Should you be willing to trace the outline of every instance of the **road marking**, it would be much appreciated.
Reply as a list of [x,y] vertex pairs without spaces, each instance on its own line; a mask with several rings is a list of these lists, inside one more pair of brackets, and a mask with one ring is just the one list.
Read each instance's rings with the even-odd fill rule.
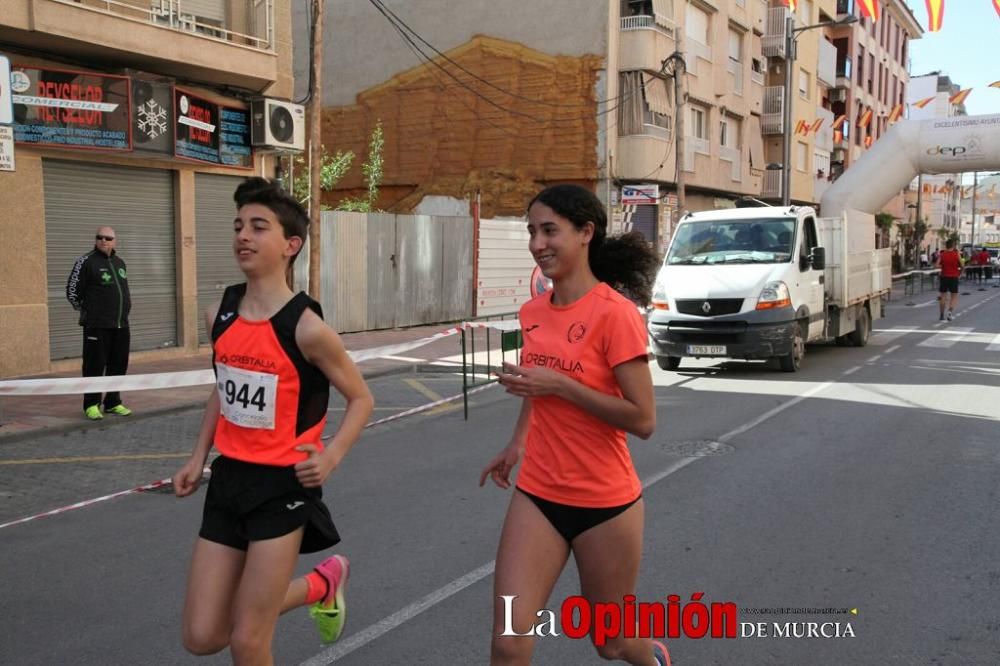
[[990,344],[986,347],[986,351],[1000,351],[1000,333],[993,338]]
[[[433,402],[438,402],[444,400],[444,398],[418,380],[411,378],[404,378],[403,382]],[[460,407],[460,405],[450,404],[443,404],[428,411],[427,415],[437,415],[454,411]]]
[[903,336],[913,332],[917,332],[917,326],[909,326],[905,327],[896,327],[889,329],[878,329],[873,332],[869,344],[876,345],[885,345]]
[[886,350],[883,354],[889,354],[894,352],[900,349],[901,345],[896,344],[898,345],[894,345]]
[[395,360],[407,362],[416,362],[423,363],[427,361],[425,359],[410,357],[390,355],[378,357],[384,359]]
[[172,459],[190,457],[190,452],[182,453],[146,454],[68,457],[39,458],[33,459],[0,460],[0,466],[44,464],[64,464],[113,461],[146,460]]
[[882,355],[883,354],[878,354],[866,360],[866,363],[874,363],[881,359]]
[[[437,589],[413,603],[352,635],[303,662],[300,666],[328,666],[335,661],[352,653],[427,610],[492,574],[497,563],[493,560]],[[836,383],[831,381],[816,386],[805,393],[781,404],[765,413],[717,438],[718,442],[723,443],[757,426],[778,414],[829,387]],[[643,491],[704,456],[694,456],[676,461],[664,469],[648,478],[642,484]]]
[[850,375],[856,372],[861,369],[860,366],[855,366],[853,367],[848,369],[844,371],[843,375],[846,376]]
[[961,340],[972,332],[973,328],[953,327],[940,332],[920,342],[917,346],[921,347],[940,348],[949,348]]

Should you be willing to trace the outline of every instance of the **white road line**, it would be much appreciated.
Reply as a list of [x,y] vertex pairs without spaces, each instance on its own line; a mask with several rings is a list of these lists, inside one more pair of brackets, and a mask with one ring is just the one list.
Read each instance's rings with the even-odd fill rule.
[[949,348],[961,340],[972,332],[973,328],[957,327],[951,327],[932,336],[920,342],[917,346],[921,347],[940,348]]
[[985,351],[1000,351],[1000,333],[993,338],[990,344],[986,347]]
[[[415,602],[350,636],[304,662],[299,666],[326,666],[366,645],[427,610],[492,574],[495,566],[495,559],[441,587]],[[757,426],[789,408],[831,386],[836,382],[827,382],[816,386],[805,393],[785,402],[720,437],[716,441],[723,443]],[[695,456],[676,461],[664,469],[648,478],[641,486],[645,490],[704,456]]]
[[423,363],[427,361],[425,359],[410,357],[390,355],[378,357],[382,359],[396,360],[406,362],[418,362]]
[[913,332],[917,332],[917,326],[909,326],[905,327],[896,327],[889,329],[876,329],[873,333],[869,342],[872,345],[885,345],[903,336]]
[[882,355],[883,354],[878,354],[866,360],[866,363],[874,363],[881,359]]
[[897,344],[887,349],[884,353],[885,354],[889,354],[894,352],[900,349],[901,347],[902,346]]
[[848,369],[843,372],[844,376],[847,376],[853,374],[862,368],[859,367],[861,366],[855,366],[853,367]]

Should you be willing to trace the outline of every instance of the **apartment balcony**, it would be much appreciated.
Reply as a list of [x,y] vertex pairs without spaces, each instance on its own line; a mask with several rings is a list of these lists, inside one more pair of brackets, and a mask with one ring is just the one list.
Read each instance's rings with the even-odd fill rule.
[[[644,133],[619,136],[618,140],[615,167],[616,176],[623,179],[670,180],[674,178],[673,145],[669,138],[669,133],[663,134],[660,128],[644,128]],[[665,154],[667,158],[664,168],[660,169],[659,165],[664,162]]]
[[767,199],[782,199],[782,170],[764,170],[763,183],[761,193],[762,198]]
[[742,62],[728,59],[727,68],[727,74],[728,90],[738,95],[743,95],[744,91],[744,71]]
[[784,87],[780,86],[769,86],[764,88],[763,108],[761,116],[761,127],[763,135],[779,135],[783,134]]
[[663,56],[676,50],[675,34],[677,29],[673,21],[662,15],[644,15],[626,16],[621,18],[621,33],[619,37],[619,70],[661,70]]
[[720,148],[720,159],[724,164],[728,163],[730,171],[730,180],[738,182],[742,181],[743,166],[740,157],[740,150],[737,148],[724,146]]
[[819,55],[817,73],[817,79],[820,83],[829,87],[834,87],[837,76],[837,64],[838,52],[836,47],[831,43],[825,39],[819,39]]
[[766,30],[763,39],[763,55],[769,58],[773,57],[786,58],[785,48],[786,36],[786,18],[790,15],[787,7],[769,7],[767,14]]
[[0,15],[0,40],[23,47],[114,62],[120,66],[165,71],[176,77],[260,90],[279,79],[274,26],[274,0],[49,0],[4,0],[4,10]]

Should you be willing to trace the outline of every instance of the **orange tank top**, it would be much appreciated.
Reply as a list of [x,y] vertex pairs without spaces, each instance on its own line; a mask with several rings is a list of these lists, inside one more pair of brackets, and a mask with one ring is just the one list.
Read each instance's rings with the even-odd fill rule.
[[[641,486],[630,456],[625,432],[607,423],[559,396],[533,398],[529,430],[517,486],[530,493],[551,501],[574,506],[595,508],[619,506],[635,500],[641,492]],[[519,313],[524,344],[521,355],[521,365],[546,367],[569,376],[594,390],[621,397],[621,391],[613,371],[616,365],[647,355],[647,335],[643,321],[634,304],[604,283],[600,283],[584,296],[569,306],[556,306],[551,303],[552,291],[526,302]]]
[[308,454],[294,449],[300,444],[312,443],[322,450],[321,435],[325,426],[329,395],[329,380],[318,368],[307,361],[295,342],[295,332],[298,322],[307,307],[322,317],[321,306],[303,293],[298,293],[270,319],[262,321],[246,321],[237,313],[247,285],[229,286],[224,293],[212,330],[214,366],[221,410],[215,431],[214,444],[222,455],[243,461],[271,466],[290,466],[305,459]]

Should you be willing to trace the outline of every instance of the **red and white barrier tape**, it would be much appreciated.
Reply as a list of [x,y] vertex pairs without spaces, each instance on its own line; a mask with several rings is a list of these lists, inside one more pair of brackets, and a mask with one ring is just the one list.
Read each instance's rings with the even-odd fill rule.
[[[213,370],[206,370],[115,376],[81,378],[81,377],[0,381],[0,397],[7,395],[64,395],[90,392],[127,391],[212,385],[215,380]],[[480,322],[464,322],[459,326],[447,329],[431,336],[409,342],[347,352],[356,363],[386,356],[398,355],[444,338],[459,334],[463,329],[492,328],[504,331],[518,330],[520,326],[518,320],[511,320]]]
[[[159,489],[172,484],[172,479],[162,479],[148,484],[96,498],[79,502],[38,514],[0,524],[0,530],[9,527],[83,508],[120,497]],[[365,426],[366,429],[426,411],[461,398],[463,394],[457,394],[410,409],[370,423]],[[498,385],[496,382],[468,391],[467,395],[471,395]],[[204,467],[204,475],[210,474],[210,468]],[[329,440],[333,436],[325,438]]]

